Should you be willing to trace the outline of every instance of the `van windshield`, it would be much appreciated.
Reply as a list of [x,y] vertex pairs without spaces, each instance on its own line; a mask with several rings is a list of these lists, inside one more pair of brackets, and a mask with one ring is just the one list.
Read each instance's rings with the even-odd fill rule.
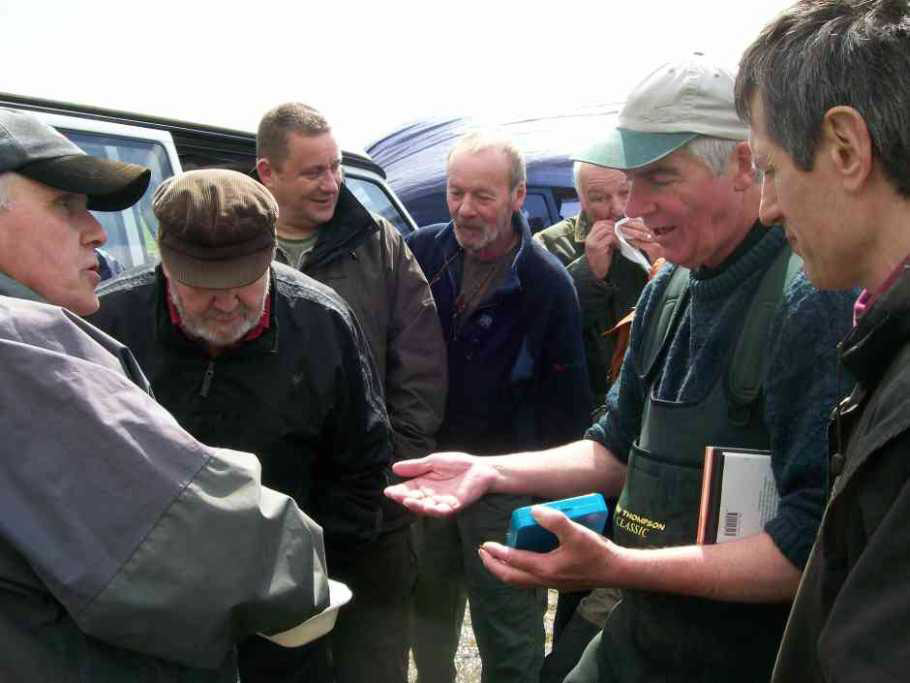
[[365,178],[354,176],[350,174],[345,174],[345,184],[363,205],[372,212],[377,214],[390,221],[403,236],[409,234],[413,229],[403,216],[399,208],[395,206],[389,196],[380,185]]
[[105,229],[108,239],[103,249],[125,268],[129,268],[158,260],[158,252],[156,239],[157,225],[151,206],[155,189],[166,178],[174,174],[164,146],[156,142],[99,133],[61,129],[64,134],[87,153],[94,156],[143,165],[151,169],[151,180],[148,189],[137,204],[121,212],[92,212]]

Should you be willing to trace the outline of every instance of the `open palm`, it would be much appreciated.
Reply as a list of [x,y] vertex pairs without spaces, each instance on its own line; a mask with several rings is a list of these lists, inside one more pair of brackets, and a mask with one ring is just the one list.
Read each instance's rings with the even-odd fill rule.
[[449,515],[470,504],[489,491],[496,476],[496,470],[483,459],[463,453],[450,452],[434,454],[420,459],[402,461],[393,465],[394,472],[407,481],[385,488],[385,495],[418,514],[440,517]]

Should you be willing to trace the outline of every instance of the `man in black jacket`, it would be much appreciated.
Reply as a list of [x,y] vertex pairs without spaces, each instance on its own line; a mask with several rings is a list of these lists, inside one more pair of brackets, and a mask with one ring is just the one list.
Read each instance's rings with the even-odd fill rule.
[[[434,449],[436,432],[442,420],[446,397],[446,350],[431,293],[421,268],[396,229],[386,220],[369,212],[344,183],[341,152],[326,118],[307,104],[290,102],[277,106],[263,116],[257,134],[257,173],[280,206],[277,258],[337,291],[354,312],[362,326],[378,370],[392,431],[393,460],[422,456]],[[383,508],[383,527],[377,541],[346,558],[352,586],[361,599],[342,610],[330,640],[339,652],[359,652],[359,657],[335,657],[335,674],[339,683],[407,683],[411,604],[416,580],[416,562],[411,533],[413,517],[402,508],[390,503]]]
[[905,681],[910,663],[910,642],[903,627],[910,615],[910,547],[905,534],[910,515],[910,407],[907,400],[910,377],[910,229],[910,165],[910,7],[896,0],[803,0],[776,18],[744,53],[737,82],[737,109],[751,124],[751,142],[757,167],[764,170],[761,217],[765,223],[782,222],[814,285],[825,288],[865,287],[856,305],[856,326],[840,344],[842,363],[858,382],[852,394],[839,405],[832,428],[829,498],[823,521],[796,597],[774,670],[773,681]]
[[[381,526],[380,497],[390,455],[389,428],[378,377],[362,332],[350,309],[333,291],[289,267],[273,263],[277,206],[266,189],[243,174],[222,170],[193,171],[165,181],[154,196],[153,207],[158,220],[162,266],[131,272],[101,288],[102,308],[91,321],[131,348],[146,372],[159,401],[172,412],[183,427],[205,443],[250,451],[260,456],[263,481],[291,496],[323,526],[330,575],[343,581],[347,578],[346,556],[374,540]],[[320,652],[284,650],[258,638],[240,644],[240,669],[243,682],[267,681],[326,680],[325,673],[315,671]],[[335,656],[359,656],[343,651]]]

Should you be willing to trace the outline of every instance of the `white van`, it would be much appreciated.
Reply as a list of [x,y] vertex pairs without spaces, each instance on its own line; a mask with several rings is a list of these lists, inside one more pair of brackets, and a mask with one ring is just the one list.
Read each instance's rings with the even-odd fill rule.
[[[151,199],[155,189],[165,178],[185,170],[209,167],[229,168],[250,173],[255,166],[255,134],[251,133],[108,110],[91,108],[0,93],[0,107],[27,110],[59,130],[90,155],[144,165],[152,170],[149,189],[137,204],[121,212],[95,212],[109,238],[103,249],[123,267],[129,269],[158,259],[156,240],[157,222],[151,210]],[[343,152],[345,184],[368,209],[388,219],[405,235],[416,229],[414,221],[386,183],[384,171],[366,155]]]

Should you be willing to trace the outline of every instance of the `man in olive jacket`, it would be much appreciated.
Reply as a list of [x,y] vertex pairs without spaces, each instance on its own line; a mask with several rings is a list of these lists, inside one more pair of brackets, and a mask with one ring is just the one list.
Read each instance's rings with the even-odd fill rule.
[[608,386],[608,374],[616,340],[615,335],[605,334],[633,309],[647,280],[647,270],[621,255],[614,229],[615,222],[623,217],[629,189],[624,172],[575,160],[574,167],[575,184],[582,212],[536,234],[534,238],[559,259],[572,276],[578,295],[583,318],[583,335],[590,382],[595,402],[595,415],[602,409]]
[[[277,106],[263,117],[257,134],[258,176],[276,199],[280,209],[278,229],[279,259],[332,288],[351,306],[363,328],[382,382],[392,433],[394,460],[421,456],[433,450],[446,399],[446,351],[431,292],[420,267],[394,226],[366,210],[343,183],[340,152],[328,123],[318,111],[299,102]],[[393,503],[383,507],[383,531],[375,543],[346,558],[357,600],[342,612],[331,640],[337,652],[356,652],[358,656],[335,656],[335,671],[339,683],[407,683],[410,605],[416,578],[416,564],[411,532],[412,517]]]

